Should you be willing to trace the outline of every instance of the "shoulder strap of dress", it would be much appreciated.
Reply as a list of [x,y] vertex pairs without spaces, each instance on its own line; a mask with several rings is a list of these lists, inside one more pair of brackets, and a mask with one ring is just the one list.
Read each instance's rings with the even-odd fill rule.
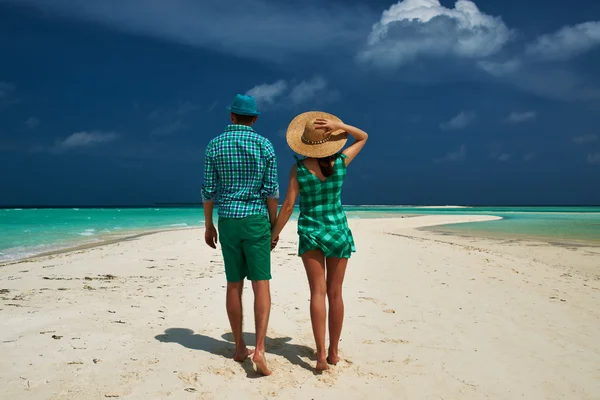
[[343,159],[347,159],[348,157],[346,154],[342,153],[341,154],[340,152],[339,157]]
[[296,162],[298,167],[302,167],[304,165],[303,163],[303,159],[300,158],[296,155],[294,155],[294,157],[296,160]]

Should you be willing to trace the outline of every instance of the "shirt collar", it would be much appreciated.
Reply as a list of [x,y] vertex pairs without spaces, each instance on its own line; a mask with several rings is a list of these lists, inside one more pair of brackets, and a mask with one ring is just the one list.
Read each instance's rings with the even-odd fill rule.
[[231,124],[226,127],[225,132],[251,132],[255,132],[253,128],[249,126],[243,125]]

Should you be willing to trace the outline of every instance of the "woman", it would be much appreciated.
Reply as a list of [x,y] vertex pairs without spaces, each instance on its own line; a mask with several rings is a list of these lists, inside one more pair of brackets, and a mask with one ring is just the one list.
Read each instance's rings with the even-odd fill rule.
[[[287,132],[287,141],[292,150],[306,158],[297,161],[291,171],[287,195],[272,231],[272,240],[275,245],[280,234],[293,212],[297,197],[300,195],[300,213],[298,221],[299,249],[306,271],[311,292],[310,311],[313,331],[317,349],[317,370],[327,370],[329,364],[336,365],[339,361],[338,346],[342,329],[344,310],[342,295],[342,286],[348,260],[355,249],[354,241],[341,202],[341,192],[347,167],[364,147],[368,137],[367,133],[355,127],[345,124],[338,118],[330,114],[319,112],[309,112],[297,116],[291,123]],[[326,322],[326,296],[329,303],[329,324],[330,344],[327,354],[325,350]],[[353,144],[340,153],[346,143],[348,134],[355,139]]]

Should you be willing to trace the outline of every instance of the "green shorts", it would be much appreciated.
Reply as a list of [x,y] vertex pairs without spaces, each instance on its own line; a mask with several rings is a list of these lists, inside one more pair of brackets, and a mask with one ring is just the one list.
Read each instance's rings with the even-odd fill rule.
[[224,260],[227,282],[239,282],[248,277],[249,281],[271,280],[271,228],[267,216],[255,215],[240,219],[219,218],[218,225],[220,243]]

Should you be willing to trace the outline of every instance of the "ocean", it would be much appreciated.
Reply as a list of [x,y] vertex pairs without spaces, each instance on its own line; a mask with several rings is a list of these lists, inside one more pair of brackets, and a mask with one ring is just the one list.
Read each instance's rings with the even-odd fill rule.
[[[0,262],[12,261],[47,252],[123,238],[151,231],[202,227],[204,223],[202,208],[83,208],[61,209],[0,209]],[[440,214],[462,215],[467,214],[500,216],[504,219],[498,221],[448,225],[432,228],[437,231],[472,236],[480,236],[496,238],[535,239],[564,243],[600,245],[600,207],[486,207],[452,208],[428,208],[397,206],[346,206],[348,218],[387,218],[405,215]]]

